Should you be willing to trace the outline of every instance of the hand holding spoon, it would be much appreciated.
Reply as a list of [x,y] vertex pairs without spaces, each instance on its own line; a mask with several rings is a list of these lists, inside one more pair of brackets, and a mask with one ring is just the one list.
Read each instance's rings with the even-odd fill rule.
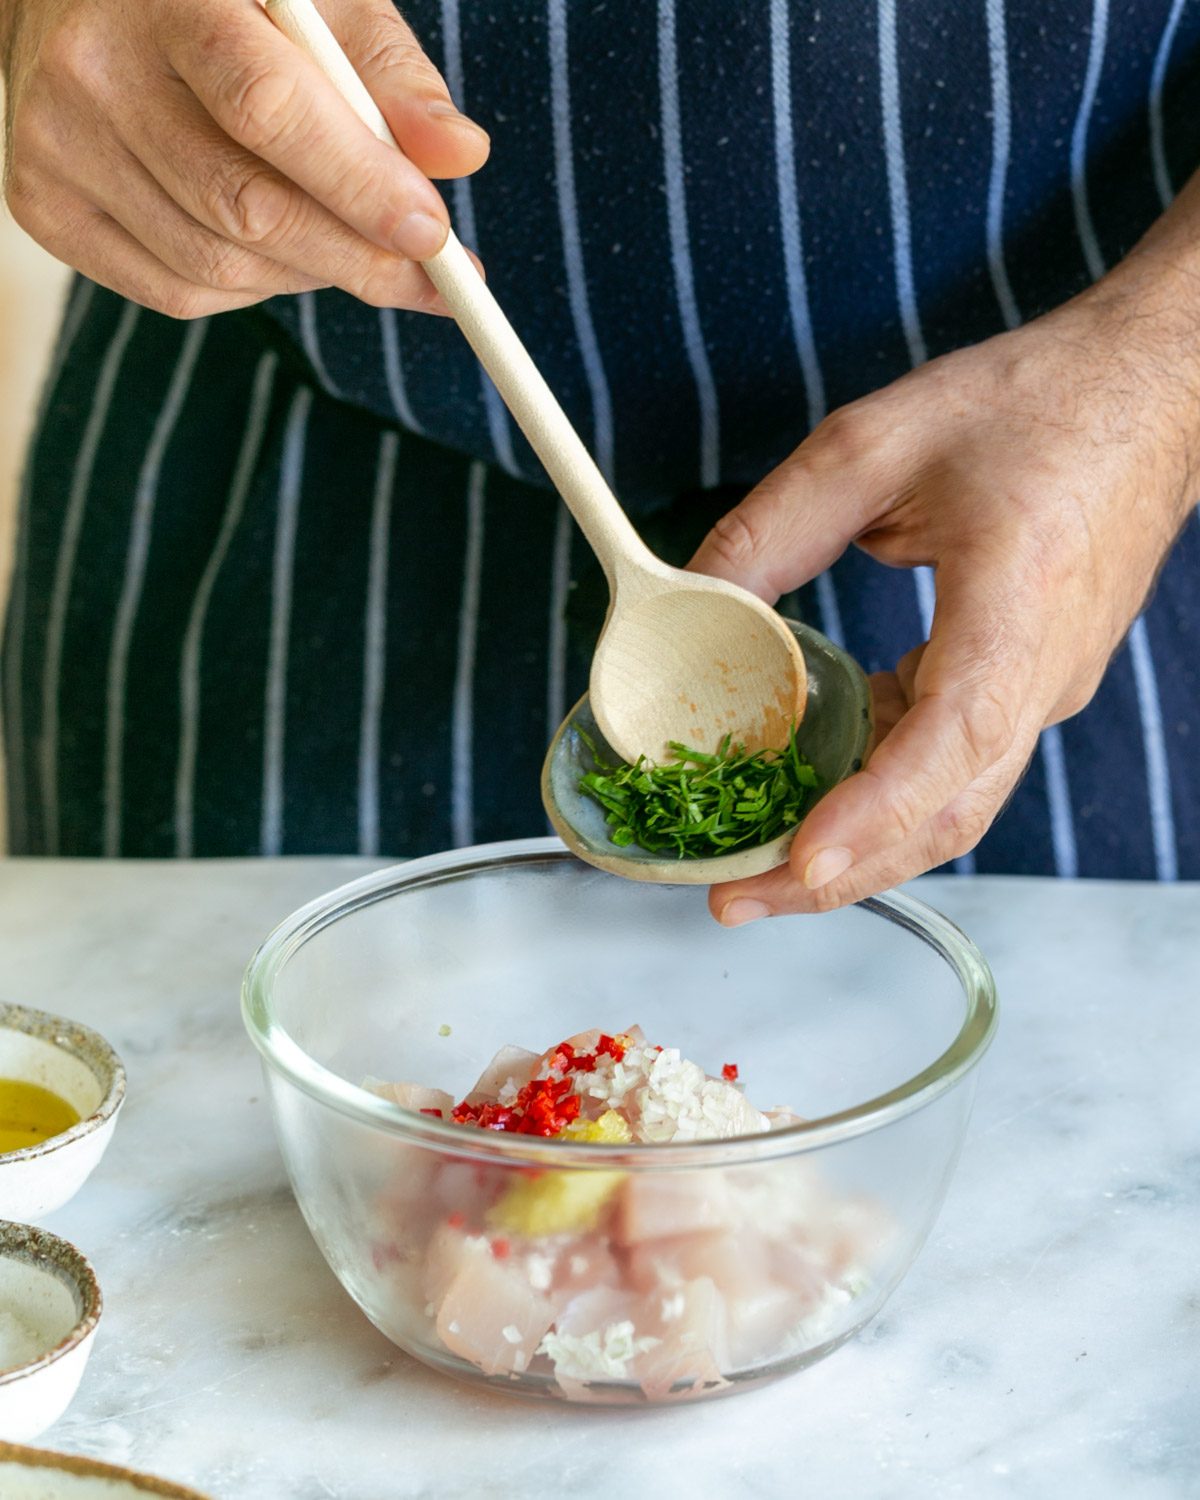
[[[646,549],[567,417],[453,232],[442,249],[423,264],[601,562],[610,588],[609,612],[592,663],[589,697],[592,711],[610,746],[625,760],[668,758],[671,739],[711,751],[726,733],[752,751],[783,746],[806,704],[806,664],[794,634],[772,609],[748,592],[728,582],[670,567]],[[266,11],[278,27],[317,63],[378,138],[396,144],[384,118],[311,0],[267,0]]]

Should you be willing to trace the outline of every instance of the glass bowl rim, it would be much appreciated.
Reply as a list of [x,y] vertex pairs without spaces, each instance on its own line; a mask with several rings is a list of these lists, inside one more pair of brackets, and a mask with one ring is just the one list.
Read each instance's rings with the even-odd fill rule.
[[743,1163],[813,1151],[880,1129],[924,1107],[950,1090],[975,1068],[992,1041],[997,1023],[997,996],[993,975],[979,948],[955,924],[922,901],[896,889],[856,905],[900,927],[930,946],[953,970],[965,995],[966,1009],[961,1028],[946,1049],[916,1074],[884,1093],[844,1110],[766,1133],[714,1141],[606,1146],[466,1129],[458,1125],[413,1112],[347,1081],[304,1051],[272,1013],[271,985],[296,951],[334,922],[404,891],[497,868],[552,863],[582,864],[557,837],[540,837],[471,846],[390,865],[335,888],[294,911],[268,934],[249,962],[242,983],[242,1021],[267,1066],[307,1096],[349,1118],[405,1140],[473,1159],[598,1168],[618,1165],[630,1171]]

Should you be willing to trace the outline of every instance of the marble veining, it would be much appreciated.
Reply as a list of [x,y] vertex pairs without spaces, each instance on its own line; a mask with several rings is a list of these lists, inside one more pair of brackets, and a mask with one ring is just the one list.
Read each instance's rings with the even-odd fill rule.
[[367,1323],[323,1264],[292,1201],[272,1136],[257,1063],[236,1009],[240,971],[259,938],[296,904],[373,866],[357,860],[180,863],[0,862],[0,998],[67,1014],[103,1032],[129,1068],[128,1100],[110,1152],[80,1195],[46,1222],[93,1260],[107,1304],[93,1356],[75,1404],[41,1443],[153,1470],[228,1500],[433,1500],[567,1494],[587,1500],[609,1493],[602,1453],[622,1455],[616,1470],[624,1496],[821,1497],[1172,1500],[1200,1495],[1200,929],[1200,888],[998,879],[919,881],[917,893],[955,918],[981,945],[998,974],[1002,1028],[983,1070],[974,1119],[950,1197],[925,1251],[878,1321],[830,1360],[786,1382],[723,1404],[663,1412],[618,1413],[535,1407],[456,1385],[411,1362]]

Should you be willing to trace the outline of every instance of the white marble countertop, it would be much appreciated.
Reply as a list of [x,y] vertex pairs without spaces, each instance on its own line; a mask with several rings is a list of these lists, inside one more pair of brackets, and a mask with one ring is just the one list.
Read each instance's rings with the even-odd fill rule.
[[[359,860],[185,863],[0,862],[0,998],[68,1014],[102,1030],[129,1067],[130,1093],[111,1151],[79,1197],[47,1222],[93,1259],[107,1303],[95,1351],[74,1406],[40,1443],[144,1467],[229,1500],[417,1500],[608,1496],[615,1471],[621,1496],[811,1497],[1144,1500],[1200,1495],[1200,889],[991,879],[926,881],[920,893],[960,922],[991,958],[1000,985],[1003,1022],[983,1072],[971,1134],[944,1212],[917,1264],[873,1326],[828,1361],[781,1384],[716,1405],[630,1413],[534,1406],[460,1386],[411,1362],[370,1326],[325,1267],[290,1197],[237,1000],[240,971],[259,937],[298,903],[371,867]],[[593,1472],[596,1453],[622,1454],[620,1465]]]

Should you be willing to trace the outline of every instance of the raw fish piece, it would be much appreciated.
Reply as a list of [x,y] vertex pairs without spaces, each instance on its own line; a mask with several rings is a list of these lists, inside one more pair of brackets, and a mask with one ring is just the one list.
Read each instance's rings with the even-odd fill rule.
[[754,1296],[731,1301],[729,1305],[729,1333],[730,1361],[726,1372],[759,1366],[765,1362],[796,1350],[797,1332],[806,1316],[813,1310],[812,1304],[794,1292],[775,1283],[764,1283],[762,1290]]
[[502,1046],[481,1074],[473,1089],[466,1097],[469,1103],[493,1102],[497,1100],[501,1090],[511,1079],[518,1090],[532,1078],[541,1061],[539,1055],[517,1046]]
[[601,1288],[586,1292],[575,1298],[563,1309],[552,1332],[543,1339],[538,1351],[551,1359],[560,1385],[568,1395],[579,1389],[574,1382],[603,1382],[628,1381],[633,1363],[656,1346],[660,1340],[639,1331],[638,1322],[645,1309],[641,1300],[629,1293],[612,1288]]
[[510,1171],[483,1163],[451,1159],[442,1162],[432,1187],[432,1194],[441,1219],[457,1214],[463,1216],[467,1226],[480,1226],[489,1207],[511,1178]]
[[684,1283],[706,1277],[711,1279],[723,1296],[731,1302],[754,1298],[764,1293],[771,1281],[768,1246],[751,1226],[736,1231],[714,1231],[663,1237],[642,1242],[629,1249],[626,1272],[631,1285],[644,1292],[678,1287]]
[[[730,1366],[726,1304],[712,1280],[706,1277],[687,1282],[672,1294],[669,1302],[661,1298],[648,1299],[652,1311],[642,1325],[662,1342],[638,1358],[633,1371],[649,1400],[709,1391],[729,1384],[722,1372]],[[687,1390],[675,1391],[674,1387],[686,1383]]]
[[642,1310],[639,1298],[631,1292],[612,1287],[596,1287],[581,1292],[569,1301],[556,1319],[555,1332],[561,1335],[577,1337],[602,1329],[607,1325],[639,1316]]
[[821,1252],[808,1240],[799,1234],[790,1238],[772,1242],[769,1249],[771,1274],[775,1281],[795,1294],[800,1300],[805,1312],[819,1304],[828,1284],[827,1269]]
[[771,1130],[777,1130],[805,1123],[805,1118],[795,1113],[787,1107],[778,1106],[765,1112],[765,1117],[770,1123]]
[[663,1173],[630,1173],[618,1197],[613,1238],[616,1244],[628,1246],[647,1240],[737,1226],[726,1177],[718,1172]]
[[418,1084],[401,1082],[387,1083],[370,1080],[362,1085],[369,1091],[410,1111],[440,1110],[444,1118],[449,1120],[455,1103],[453,1097],[444,1091]]
[[[436,1311],[436,1331],[444,1346],[489,1375],[524,1371],[554,1319],[554,1306],[531,1288],[524,1268],[508,1259],[497,1259],[489,1242],[481,1237],[466,1237],[457,1259],[455,1273]],[[437,1287],[442,1278],[431,1274],[426,1281],[427,1292]],[[436,1305],[437,1296],[429,1296]]]
[[568,1243],[556,1262],[552,1296],[558,1299],[575,1297],[581,1292],[592,1288],[615,1286],[621,1281],[621,1270],[606,1240],[598,1235],[590,1235]]

